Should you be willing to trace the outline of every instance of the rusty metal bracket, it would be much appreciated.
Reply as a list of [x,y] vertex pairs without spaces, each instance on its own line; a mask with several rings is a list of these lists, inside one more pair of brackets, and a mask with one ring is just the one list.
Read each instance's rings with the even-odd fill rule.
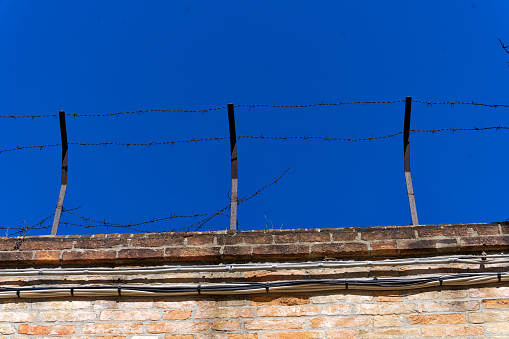
[[411,176],[410,169],[410,144],[409,140],[410,126],[411,106],[412,98],[408,96],[406,97],[405,106],[404,131],[403,135],[404,143],[404,167],[406,184],[411,214],[412,220],[412,225],[419,225],[416,208],[415,197]]
[[63,110],[59,112],[60,129],[61,133],[62,147],[62,163],[61,182],[61,186],[59,195],[55,214],[51,232],[51,235],[56,235],[58,230],[64,200],[67,186],[68,159],[68,147],[66,125],[65,117],[65,113]]
[[237,157],[237,145],[234,112],[234,105],[230,103],[227,106],[228,110],[228,114],[230,137],[231,161],[231,172],[232,182],[231,193],[230,226],[230,230],[237,230],[237,216],[238,194],[238,180]]

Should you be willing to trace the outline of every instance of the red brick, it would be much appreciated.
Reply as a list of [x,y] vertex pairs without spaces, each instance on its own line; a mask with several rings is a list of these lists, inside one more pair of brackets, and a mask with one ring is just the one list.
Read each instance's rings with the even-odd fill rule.
[[302,245],[304,244],[296,245],[275,245],[255,246],[253,249],[253,257],[256,259],[279,259],[283,257],[287,259],[294,258],[309,258],[309,245]]
[[401,255],[425,254],[430,253],[441,253],[445,252],[449,253],[458,251],[458,245],[456,239],[431,239],[427,240],[405,240],[401,241],[401,245],[400,250]]
[[496,235],[500,234],[500,232],[498,224],[486,224],[482,225],[472,225],[469,227],[479,235]]
[[150,333],[197,333],[205,331],[209,329],[210,325],[208,322],[170,322],[166,323],[149,323],[147,326],[147,332]]
[[415,238],[414,229],[410,226],[399,226],[395,227],[376,227],[362,228],[358,230],[361,232],[361,240],[382,240],[405,239],[411,239]]
[[223,249],[223,258],[226,259],[234,259],[241,260],[250,259],[252,256],[252,247],[250,246],[225,246]]
[[509,236],[479,236],[477,237],[462,237],[460,240],[461,250],[475,251],[488,250],[504,250],[509,249]]
[[111,238],[109,239],[96,239],[92,238],[90,239],[80,239],[75,241],[74,248],[77,249],[92,249],[103,248],[124,247],[128,247],[128,239]]
[[159,247],[176,246],[180,246],[184,245],[184,241],[185,237],[183,233],[174,234],[176,233],[165,232],[167,233],[153,234],[146,234],[142,237],[134,238],[131,239],[131,246],[136,247]]
[[39,335],[70,335],[75,333],[76,325],[48,325],[50,326],[35,325],[21,324],[18,328],[18,334]]
[[246,244],[251,245],[268,244],[272,244],[272,235],[259,232],[234,232],[236,233],[223,234],[217,235],[217,245],[233,245]]
[[0,261],[3,265],[24,264],[31,264],[34,254],[32,251],[12,251],[8,252],[0,252]]
[[82,331],[83,334],[104,334],[102,333],[109,334],[142,334],[142,323],[86,323],[83,328]]
[[235,331],[240,328],[241,324],[241,322],[240,321],[226,320],[217,320],[212,323],[212,329],[218,331]]
[[244,324],[245,329],[250,330],[279,330],[298,329],[302,329],[305,321],[304,319],[279,319],[277,320],[253,320],[245,321]]
[[422,332],[425,337],[442,337],[448,336],[446,337],[465,336],[472,336],[483,335],[484,331],[481,325],[472,325],[470,326],[426,326],[422,327]]
[[164,249],[158,249],[140,248],[138,249],[123,249],[119,250],[118,255],[118,259],[129,259],[138,261],[141,260],[145,261],[150,260],[155,261],[164,260]]
[[90,263],[91,261],[96,262],[100,262],[111,261],[116,259],[116,250],[65,250],[62,255],[62,261],[74,263]]
[[21,245],[20,250],[49,250],[68,249],[72,248],[73,243],[72,239],[56,237],[44,236],[38,237],[26,237]]
[[434,314],[432,315],[413,315],[407,317],[409,324],[414,325],[427,325],[448,324],[466,324],[466,318],[465,314]]
[[251,296],[250,301],[250,306],[258,306],[279,305],[284,305],[288,306],[309,304],[310,300],[309,295],[301,295],[292,294],[288,295],[271,295],[255,296]]
[[483,307],[488,309],[501,308],[509,308],[509,299],[484,299],[483,301],[482,299],[482,305],[485,306]]
[[381,241],[374,241],[370,243],[371,251],[371,255],[374,256],[387,255],[394,256],[398,255],[398,249],[397,242],[392,240],[385,240]]
[[359,234],[359,229],[355,227],[356,228],[342,228],[329,230],[332,235],[332,240],[335,241],[350,241],[357,240],[357,238]]
[[339,258],[344,257],[359,256],[364,257],[368,255],[368,249],[367,244],[361,243],[325,243],[321,244],[316,244],[312,245],[311,250],[311,256],[314,258],[322,258],[326,257]]
[[320,339],[325,338],[324,334],[323,332],[313,331],[301,331],[297,332],[273,332],[263,333],[261,337],[263,339]]
[[[187,244],[190,246],[195,246],[214,245],[214,240],[216,236],[217,235],[211,234],[190,234],[187,238]],[[166,246],[174,246],[176,245],[169,244]]]
[[447,237],[466,236],[470,235],[470,229],[461,225],[436,225],[438,226],[430,225],[424,226],[419,226],[415,227],[416,231],[417,229],[418,237]]
[[37,264],[59,264],[60,262],[61,251],[48,251],[42,250],[40,251],[35,251],[34,256],[34,263]]
[[221,257],[220,254],[220,247],[193,247],[179,248],[169,247],[165,249],[165,261],[188,261],[186,262],[194,261],[198,261],[219,262]]
[[311,230],[309,231],[303,231],[295,230],[293,231],[288,231],[280,232],[283,234],[276,234],[274,238],[276,244],[286,243],[309,242],[326,242],[330,241],[330,232],[319,232]]

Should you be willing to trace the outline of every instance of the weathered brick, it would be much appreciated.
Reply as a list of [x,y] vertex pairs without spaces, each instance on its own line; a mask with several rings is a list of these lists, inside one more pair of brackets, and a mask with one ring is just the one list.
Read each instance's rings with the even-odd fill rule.
[[203,307],[215,307],[215,300],[204,297],[200,298],[196,297],[169,297],[167,298],[162,298],[155,301],[155,307],[159,308],[176,309]]
[[209,322],[173,322],[169,323],[149,323],[147,326],[147,332],[150,333],[197,333],[202,332],[208,330],[210,326]]
[[168,261],[186,262],[195,261],[202,262],[200,261],[217,262],[221,260],[220,251],[220,247],[214,246],[216,247],[188,247],[184,248],[170,247],[165,248],[165,260]]
[[442,337],[449,336],[447,337],[462,336],[470,336],[483,335],[484,331],[481,325],[472,325],[468,326],[422,326],[422,332],[424,337]]
[[[254,333],[248,334],[249,333],[244,333],[242,334],[227,334],[227,339],[258,339],[258,334],[252,334]],[[208,337],[206,338],[205,337],[201,338],[200,337],[198,334],[196,339],[209,339]]]
[[401,226],[397,227],[378,227],[362,228],[358,230],[361,234],[361,240],[382,240],[405,239],[413,239],[415,236],[413,227],[409,226]]
[[373,241],[370,243],[371,253],[372,256],[393,256],[398,255],[399,251],[397,244],[397,242],[392,240],[383,240],[381,241]]
[[463,314],[433,314],[431,315],[414,315],[406,317],[410,325],[427,325],[448,324],[466,324],[466,316]]
[[163,316],[163,320],[183,320],[188,319],[190,318],[192,314],[192,310],[188,310],[184,309],[181,310],[179,309],[175,310],[168,310],[164,311]]
[[32,309],[39,310],[63,310],[80,309],[89,308],[91,304],[91,301],[81,300],[75,300],[73,301],[45,301],[32,304]]
[[165,339],[194,339],[194,335],[192,334],[172,334],[168,335],[165,335]]
[[363,339],[368,339],[389,338],[415,338],[420,337],[420,332],[418,328],[378,328],[376,329],[360,329],[358,334],[358,338]]
[[6,278],[0,278],[0,286],[3,287],[16,287],[25,286],[27,282],[27,278],[15,277],[8,277]]
[[481,298],[502,297],[509,297],[509,287],[503,286],[500,286],[496,287],[491,287],[473,288],[469,289],[469,291],[470,297],[475,298]]
[[426,291],[408,295],[407,298],[409,300],[426,300],[424,299],[437,300],[460,299],[467,298],[468,297],[466,290],[449,290],[443,289],[445,290],[433,291]]
[[16,329],[11,325],[5,324],[0,324],[0,334],[6,334],[4,335],[14,334],[16,333]]
[[119,301],[115,303],[118,307],[120,309],[148,309],[153,307],[153,301],[144,299],[127,299],[122,298],[121,301]]
[[474,311],[479,309],[479,303],[476,301],[451,301],[449,302],[430,302],[420,303],[418,306],[418,310],[421,312],[457,312]]
[[34,254],[34,263],[37,264],[59,264],[60,262],[61,251],[36,251]]
[[492,309],[497,308],[509,308],[509,299],[485,299],[481,301],[484,308]]
[[318,312],[318,307],[314,306],[283,306],[281,307],[261,307],[256,310],[256,314],[261,317],[296,317],[312,315],[316,315]]
[[250,246],[225,246],[223,249],[223,258],[226,260],[233,260],[231,259],[239,260],[243,260],[250,259],[252,256],[252,247]]
[[305,322],[305,320],[297,319],[279,319],[277,320],[249,320],[244,322],[245,329],[250,330],[279,330],[298,329],[302,329]]
[[367,327],[372,325],[372,319],[365,317],[355,317],[343,318],[329,317],[327,318],[314,318],[310,320],[310,326],[313,328],[338,328],[359,327]]
[[356,339],[357,337],[356,333],[357,334],[355,330],[332,330],[326,332],[326,338],[331,339]]
[[11,322],[9,323],[16,322],[29,322],[29,323],[33,322],[36,316],[36,313],[16,312],[0,312],[0,322]]
[[131,240],[131,246],[136,247],[157,247],[176,246],[180,246],[184,245],[184,241],[185,237],[183,233],[173,233],[165,232],[167,233],[155,234],[147,234],[143,237],[133,238]]
[[281,233],[283,234],[278,234],[274,236],[274,241],[276,244],[289,243],[296,243],[305,242],[303,243],[312,242],[326,242],[330,241],[330,232],[304,231],[293,231],[288,231]]
[[10,265],[27,263],[31,263],[34,255],[35,254],[31,251],[11,251],[7,252],[0,252],[0,262],[4,265]]
[[240,328],[241,324],[241,322],[240,321],[226,320],[217,320],[212,323],[212,329],[218,331],[234,331]]
[[250,299],[250,306],[258,306],[279,305],[284,305],[288,306],[309,304],[310,300],[308,295],[296,295],[293,294],[289,295],[274,295],[252,296]]
[[102,333],[111,334],[142,334],[142,323],[86,323],[83,328],[82,331],[83,334],[104,334]]
[[350,314],[352,305],[340,304],[336,304],[338,305],[328,306],[323,306],[322,309],[321,314],[326,315],[343,315]]
[[118,251],[118,259],[132,259],[137,261],[144,260],[160,260],[164,258],[164,249],[157,249],[141,248],[136,249],[122,249]]
[[460,238],[460,249],[464,251],[472,251],[495,250],[504,250],[509,249],[509,236],[480,236],[476,237],[464,237]]
[[375,293],[377,302],[401,302],[403,298],[397,293],[399,292],[387,291],[376,291]]
[[414,310],[414,304],[407,303],[387,304],[361,304],[355,305],[357,314],[370,315],[378,315],[399,314],[403,314],[408,313]]
[[[199,246],[210,245],[210,246],[214,245],[214,240],[216,236],[217,235],[211,234],[190,234],[187,238],[187,245],[192,246]],[[176,246],[173,244],[167,244],[167,246]]]
[[288,245],[262,245],[254,246],[252,251],[253,255],[253,258],[264,259],[278,259],[284,257],[289,259],[294,258],[309,258],[309,245],[299,244],[290,244]]
[[509,322],[509,312],[505,311],[496,311],[492,312],[484,311],[480,311],[482,312],[469,313],[468,316],[469,322],[475,324],[495,322]]
[[158,311],[148,310],[135,311],[117,310],[107,310],[101,312],[100,316],[100,320],[105,321],[111,320],[120,321],[155,321],[160,319],[160,315]]
[[18,328],[18,334],[39,335],[70,335],[75,333],[76,325],[48,325],[50,326],[37,325],[21,324]]
[[397,327],[402,326],[403,322],[403,320],[401,316],[393,315],[386,315],[382,316],[374,316],[373,318],[375,327]]
[[328,257],[337,258],[356,256],[360,256],[362,257],[368,255],[368,248],[367,244],[361,243],[349,242],[347,243],[329,243],[313,244],[311,247],[311,257],[316,258]]
[[75,241],[74,246],[75,249],[89,249],[106,248],[110,249],[116,247],[127,247],[129,239],[125,238],[114,238],[96,239],[93,238],[89,239],[79,239]]
[[332,235],[332,240],[341,242],[342,241],[350,241],[357,240],[357,239],[359,235],[359,229],[355,227],[356,228],[345,228],[333,229],[329,230]]
[[505,322],[506,323],[495,323],[487,324],[485,325],[488,332],[500,334],[509,334],[509,323]]
[[258,232],[247,232],[245,233],[238,232],[231,234],[227,234],[217,235],[217,245],[235,245],[244,244],[251,245],[268,244],[272,244],[272,235]]
[[470,225],[470,227],[473,231],[479,235],[496,235],[500,234],[500,232],[498,224],[473,224],[475,225]]
[[105,262],[114,260],[116,257],[116,250],[67,250],[62,252],[62,261],[74,263],[85,263],[90,264],[91,261],[98,262]]
[[312,303],[315,304],[339,303],[363,303],[368,302],[373,300],[373,297],[370,292],[362,291],[352,291],[348,293],[334,292],[338,294],[328,295],[315,295],[311,297]]
[[252,318],[254,315],[254,309],[250,308],[208,308],[204,309],[197,309],[194,318],[197,319],[205,319],[226,318]]
[[73,240],[71,239],[58,237],[46,236],[40,236],[38,237],[25,237],[23,242],[20,247],[20,250],[55,250],[68,249],[72,248],[73,244]]
[[459,247],[456,239],[429,239],[427,240],[405,240],[401,241],[400,250],[401,255],[427,254],[430,253],[441,253],[445,252],[449,253],[457,251]]
[[415,227],[416,231],[417,229],[418,237],[446,237],[465,236],[470,235],[469,228],[465,227],[459,227],[455,225],[436,225],[438,226],[430,225],[426,225],[424,226],[419,226]]
[[273,332],[263,333],[261,337],[263,339],[320,339],[325,338],[324,333],[315,331],[300,331],[298,332]]
[[97,318],[95,312],[75,311],[46,311],[44,312],[40,312],[38,316],[38,321],[50,322],[54,322],[58,321],[63,322],[78,322],[88,320],[93,320]]

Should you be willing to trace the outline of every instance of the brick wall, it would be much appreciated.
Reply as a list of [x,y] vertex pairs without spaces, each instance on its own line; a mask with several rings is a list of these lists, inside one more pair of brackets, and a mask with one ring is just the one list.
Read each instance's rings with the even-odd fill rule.
[[[509,287],[503,283],[457,287],[438,287],[405,291],[339,290],[326,292],[216,296],[193,295],[173,297],[68,297],[32,299],[0,299],[0,338],[71,338],[150,339],[251,338],[261,339],[284,338],[440,338],[445,337],[468,338],[509,338]],[[314,230],[145,234],[39,237],[27,237],[18,251],[12,251],[17,238],[1,238],[0,253],[2,269],[24,268],[81,267],[87,268],[261,262],[299,262],[319,260],[369,260],[431,256],[479,255],[507,251],[509,247],[509,224],[470,224],[408,227],[376,227]],[[413,265],[272,271],[182,273],[139,275],[104,275],[51,276],[45,275],[0,277],[0,287],[32,287],[100,285],[159,286],[191,284],[276,281],[310,279],[351,279],[417,277],[465,272],[507,272],[507,264],[483,265],[454,263],[437,265]]]

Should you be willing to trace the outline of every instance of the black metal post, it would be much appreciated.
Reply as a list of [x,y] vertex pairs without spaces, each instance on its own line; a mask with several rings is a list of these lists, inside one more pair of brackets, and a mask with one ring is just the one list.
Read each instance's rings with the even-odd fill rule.
[[411,176],[410,169],[410,145],[409,140],[410,126],[411,106],[412,98],[407,95],[405,105],[404,131],[404,167],[406,184],[411,214],[412,220],[413,225],[419,225],[416,208],[415,198]]
[[230,136],[231,156],[231,175],[232,179],[231,198],[230,230],[237,230],[237,215],[238,193],[238,180],[237,157],[237,153],[236,134],[234,112],[234,105],[230,103],[227,105],[228,109],[228,115]]
[[64,200],[67,186],[68,159],[68,147],[66,127],[65,117],[65,113],[63,110],[59,112],[60,128],[61,132],[62,148],[62,162],[61,183],[61,187],[57,203],[57,205],[53,223],[51,233],[51,235],[56,235],[58,230]]

